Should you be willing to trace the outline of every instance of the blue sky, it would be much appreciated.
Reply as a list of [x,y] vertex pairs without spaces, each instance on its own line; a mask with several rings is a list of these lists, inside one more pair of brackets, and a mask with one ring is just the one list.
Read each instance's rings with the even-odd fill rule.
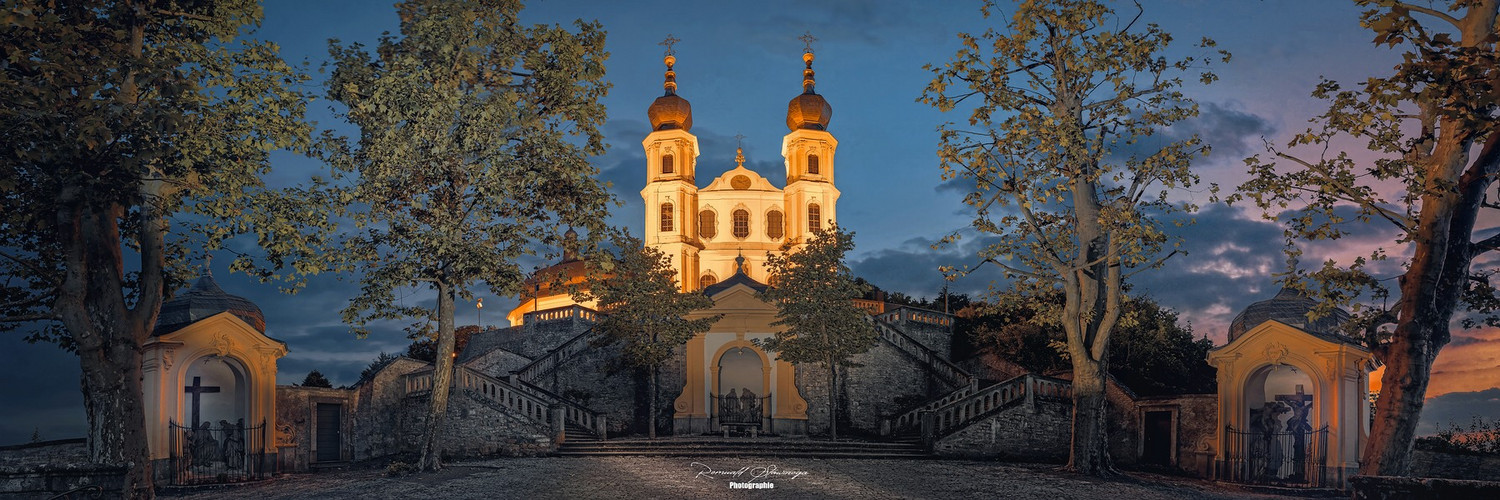
[[[744,134],[747,165],[780,185],[785,177],[779,153],[787,101],[800,92],[802,33],[814,34],[818,90],[835,109],[829,129],[840,141],[837,161],[840,223],[858,233],[850,263],[857,273],[883,288],[919,296],[933,296],[943,283],[936,266],[968,264],[979,241],[970,237],[954,248],[935,250],[929,246],[943,236],[969,226],[960,191],[942,183],[935,155],[938,125],[966,117],[942,113],[916,101],[932,76],[922,65],[945,63],[958,49],[956,32],[979,32],[999,23],[979,17],[979,1],[803,1],[751,2],[611,1],[536,1],[522,13],[526,22],[570,24],[574,18],[598,19],[608,32],[608,121],[604,130],[611,149],[595,162],[625,205],[614,212],[613,223],[641,231],[644,158],[639,143],[649,129],[644,110],[661,93],[663,37],[676,35],[678,93],[691,101],[701,149],[700,179],[710,179],[733,166],[735,134]],[[1230,63],[1217,67],[1220,83],[1185,90],[1202,105],[1203,115],[1172,132],[1198,131],[1214,146],[1214,155],[1197,163],[1203,179],[1232,187],[1245,178],[1242,159],[1263,150],[1262,139],[1282,144],[1321,108],[1308,94],[1322,76],[1354,83],[1389,70],[1397,55],[1372,45],[1352,2],[1288,0],[1146,0],[1144,18],[1174,34],[1182,51],[1205,35],[1235,55]],[[1205,191],[1180,193],[1180,197],[1206,205],[1197,225],[1184,230],[1189,252],[1159,272],[1142,274],[1135,288],[1180,311],[1198,332],[1222,341],[1224,328],[1241,308],[1276,293],[1270,274],[1282,264],[1280,229],[1240,209],[1208,204]],[[288,342],[292,353],[280,363],[280,383],[299,382],[310,369],[319,369],[337,384],[349,384],[377,353],[402,351],[407,343],[397,323],[380,325],[368,339],[355,339],[337,315],[358,285],[348,278],[318,277],[297,296],[286,296],[240,275],[228,275],[221,262],[215,272],[225,290],[254,299],[266,312],[269,334]],[[81,436],[83,416],[75,357],[48,345],[28,345],[11,336],[0,340],[0,404],[8,415],[0,425],[0,444],[26,440],[36,428],[45,439]],[[286,59],[318,67],[326,57],[329,38],[373,44],[383,31],[396,29],[395,10],[385,1],[271,1],[265,3],[266,19],[256,36],[278,42]],[[1500,393],[1476,391],[1500,385],[1495,332],[1458,332],[1458,341],[1439,358],[1433,394],[1455,393],[1429,407],[1430,421],[1467,420],[1470,414],[1500,415]],[[309,159],[277,154],[273,182],[290,184],[313,174],[321,167]],[[1366,253],[1371,245],[1390,241],[1373,231],[1310,252],[1330,256]],[[515,299],[485,296],[487,324],[500,321]],[[319,100],[310,107],[320,126],[348,131]],[[992,276],[976,276],[951,284],[954,292],[982,292]],[[474,309],[460,304],[461,321]],[[1127,1],[1116,8],[1134,10]]]

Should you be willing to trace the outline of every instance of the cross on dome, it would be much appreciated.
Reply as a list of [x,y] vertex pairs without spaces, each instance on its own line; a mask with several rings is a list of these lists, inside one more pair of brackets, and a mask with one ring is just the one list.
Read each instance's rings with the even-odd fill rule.
[[681,40],[670,34],[663,41],[658,44],[666,47],[664,54],[668,56],[675,55],[675,51],[673,45]]
[[805,43],[804,52],[809,54],[813,52],[811,45],[814,41],[817,41],[817,38],[811,35],[809,30],[801,36],[797,38]]

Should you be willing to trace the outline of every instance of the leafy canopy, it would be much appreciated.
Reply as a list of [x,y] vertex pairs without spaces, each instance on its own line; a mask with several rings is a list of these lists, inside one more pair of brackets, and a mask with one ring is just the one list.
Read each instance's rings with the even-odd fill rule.
[[521,5],[516,1],[459,2],[415,1],[400,3],[401,35],[385,34],[373,52],[358,44],[331,43],[332,73],[328,85],[328,96],[343,106],[342,116],[360,128],[358,140],[332,152],[329,159],[339,178],[351,180],[335,196],[359,209],[350,213],[357,228],[345,242],[344,253],[363,271],[363,289],[344,312],[350,322],[424,316],[430,313],[400,296],[405,286],[441,282],[454,287],[462,298],[471,299],[470,286],[482,280],[498,295],[515,295],[525,275],[516,259],[538,252],[533,243],[560,244],[562,227],[588,227],[588,236],[599,235],[610,197],[588,158],[605,150],[599,127],[606,117],[600,100],[610,87],[604,82],[605,34],[598,23],[576,22],[576,33],[558,26],[522,26],[517,18]]
[[615,237],[616,252],[600,252],[588,261],[588,276],[585,289],[574,294],[578,301],[595,300],[602,315],[595,327],[595,336],[590,342],[597,347],[619,344],[622,348],[622,363],[637,368],[656,368],[664,365],[673,358],[674,350],[698,334],[707,332],[721,315],[688,318],[691,313],[711,308],[714,304],[708,296],[697,292],[682,292],[677,280],[677,273],[669,258],[658,249],[645,246],[640,239],[623,232]]
[[775,352],[778,359],[793,363],[819,363],[826,367],[851,365],[849,358],[869,350],[878,340],[878,335],[864,311],[855,306],[853,300],[859,298],[868,290],[868,286],[857,282],[844,260],[845,253],[853,249],[853,234],[834,224],[817,232],[799,248],[790,242],[783,246],[782,253],[768,253],[766,265],[771,277],[771,284],[759,295],[777,307],[777,321],[772,324],[786,327],[771,338],[756,342],[764,349]]

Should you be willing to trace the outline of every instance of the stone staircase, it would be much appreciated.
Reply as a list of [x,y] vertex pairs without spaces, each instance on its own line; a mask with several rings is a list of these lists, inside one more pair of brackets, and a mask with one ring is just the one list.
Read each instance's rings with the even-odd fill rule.
[[1034,407],[1038,399],[1071,402],[1071,383],[1066,380],[1029,374],[1026,374],[980,388],[977,383],[969,387],[964,387],[911,409],[885,421],[882,426],[891,442],[916,442],[921,449],[929,450],[935,441],[1001,412],[1020,407]]
[[930,456],[916,443],[853,441],[819,441],[797,438],[770,438],[669,437],[654,440],[646,439],[615,439],[607,441],[583,441],[567,440],[555,454],[559,456],[653,456],[720,457],[759,456],[818,458],[921,458]]

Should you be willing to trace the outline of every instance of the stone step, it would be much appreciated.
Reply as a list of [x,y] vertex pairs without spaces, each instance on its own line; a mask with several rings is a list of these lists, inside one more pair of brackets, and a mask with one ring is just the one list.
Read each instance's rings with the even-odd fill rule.
[[932,457],[926,453],[914,452],[868,452],[801,450],[755,450],[751,449],[739,450],[651,450],[647,449],[629,450],[604,450],[574,451],[561,449],[554,454],[560,456],[671,456],[716,457],[764,456],[817,458],[826,459],[838,458],[859,459],[879,459],[896,458],[911,459]]

